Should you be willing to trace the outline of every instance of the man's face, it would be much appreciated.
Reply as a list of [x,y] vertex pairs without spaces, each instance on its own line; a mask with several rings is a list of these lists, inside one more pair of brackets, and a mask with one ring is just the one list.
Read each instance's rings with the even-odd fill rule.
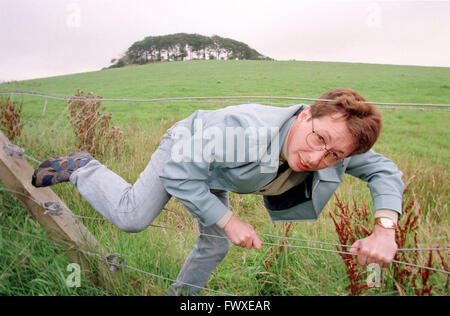
[[[323,158],[326,154],[326,150],[313,150],[308,144],[306,140],[308,134],[312,133],[311,112],[309,107],[301,112],[296,120],[291,127],[286,142],[286,158],[291,169],[297,172],[302,171],[314,171],[328,167]],[[345,121],[342,117],[342,114],[337,113],[330,116],[326,116],[319,118],[314,118],[314,131],[323,138],[326,144],[326,148],[330,151],[338,155],[339,160],[345,158],[355,149],[354,140],[347,127]]]

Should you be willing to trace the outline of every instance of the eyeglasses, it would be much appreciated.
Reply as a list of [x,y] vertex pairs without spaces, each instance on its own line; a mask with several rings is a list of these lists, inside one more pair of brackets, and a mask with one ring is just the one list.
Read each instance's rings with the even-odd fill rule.
[[[318,133],[314,129],[313,119],[311,116],[312,128],[312,132],[307,135],[306,140],[306,141],[308,145],[312,150],[319,151],[326,151],[325,155],[322,158],[321,162],[323,161],[327,167],[337,164],[340,160],[339,155],[335,152],[328,150],[327,145],[324,138]],[[343,164],[343,159],[342,162]]]

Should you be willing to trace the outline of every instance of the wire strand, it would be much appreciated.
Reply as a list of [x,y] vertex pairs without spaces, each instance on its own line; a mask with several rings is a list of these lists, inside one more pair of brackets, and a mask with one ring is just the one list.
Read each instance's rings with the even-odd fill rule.
[[[100,260],[104,261],[108,264],[115,266],[119,268],[125,268],[139,272],[153,277],[168,281],[175,282],[175,283],[189,286],[216,293],[228,296],[236,296],[236,295],[228,293],[199,286],[188,283],[182,282],[177,282],[176,280],[155,274],[146,271],[127,265],[122,265],[109,262],[105,257],[99,254],[80,249],[74,247],[73,249],[90,256],[99,258]],[[19,231],[18,230],[0,225],[0,229],[1,229],[7,232],[12,232],[26,236],[32,238],[44,241],[50,241],[56,244],[53,240],[49,239],[42,238],[42,237],[27,233]]]
[[[345,248],[352,248],[359,249],[359,247],[350,245],[346,245],[335,243],[321,241],[317,241],[301,239],[292,237],[275,235],[262,233],[258,233],[258,235],[263,236],[281,239],[285,239],[290,240],[302,242],[317,244],[333,246]],[[400,248],[396,250],[399,251],[429,251],[450,250],[450,248]],[[170,212],[177,214],[181,216],[190,218],[194,219],[195,218],[191,216],[180,212],[169,209],[164,207],[163,209]]]
[[[350,245],[346,245],[335,243],[326,242],[300,239],[292,237],[274,235],[270,234],[260,233],[257,235],[263,236],[281,239],[284,239],[302,242],[318,244],[340,247],[345,248],[351,248],[360,249],[359,247]],[[149,226],[173,230],[201,235],[208,237],[214,237],[218,238],[229,239],[227,237],[215,235],[194,232],[160,225],[150,224]],[[449,251],[450,248],[401,248],[396,251]],[[45,202],[41,202],[36,200],[32,198],[27,195],[17,191],[11,190],[4,188],[0,188],[0,191],[7,191],[18,194],[27,198],[39,205],[45,207]],[[91,217],[78,215],[70,213],[73,217],[83,219],[95,220],[100,221],[109,221],[104,218]],[[300,246],[296,246],[294,247],[301,248],[317,250],[321,249],[325,251],[329,251],[328,249],[318,248],[311,248]],[[262,243],[267,245],[282,246],[292,246],[294,245],[280,244]],[[177,213],[183,216],[187,216],[193,218],[192,216],[185,215],[175,211],[163,208],[171,212]],[[331,251],[332,252],[350,254],[350,253]],[[48,215],[56,215],[51,213]],[[64,211],[63,209],[60,210]]]
[[[244,99],[282,99],[286,100],[331,101],[331,100],[304,98],[276,97],[262,96],[242,96],[220,97],[196,97],[176,98],[154,99],[113,99],[99,98],[77,97],[66,97],[62,95],[51,95],[35,91],[29,91],[19,92],[15,91],[6,93],[0,92],[0,95],[8,94],[33,96],[65,101],[77,100],[100,101],[142,102],[193,102],[217,100],[221,102],[233,102],[231,101],[221,101],[219,100]],[[263,245],[286,247],[301,249],[306,249],[332,253],[343,254],[355,256],[357,254],[343,251],[312,247],[286,244],[263,242]],[[326,242],[303,240],[296,238],[272,235],[268,234],[259,234],[262,236],[319,244],[347,248],[359,248],[352,246]],[[387,103],[375,102],[364,102],[373,104],[382,105],[413,106],[442,107],[450,107],[448,104]],[[395,260],[391,262],[418,268],[425,269],[446,274],[450,274],[448,271],[432,268]],[[149,226],[167,229],[169,229],[211,237],[223,238],[228,239],[227,237],[200,233],[152,224]],[[138,269],[127,265],[126,268],[157,278],[173,282],[177,282],[175,280]],[[43,203],[38,201],[23,193],[17,191],[1,188],[0,191],[8,191],[25,197],[43,207]],[[448,248],[413,248],[409,249],[400,249],[397,251],[417,251],[448,250]],[[0,225],[0,228],[4,229],[30,237],[46,241],[44,238],[5,227]],[[223,292],[201,287],[187,283],[181,283],[181,284],[206,290],[224,295],[234,295]],[[107,219],[82,216],[72,214],[74,217],[93,220],[105,220]],[[94,255],[102,259],[106,259],[98,254],[94,254],[80,249],[75,249],[90,255]],[[28,159],[40,164],[41,162],[28,155],[22,154]],[[407,109],[404,108],[381,107],[387,109]],[[291,105],[289,104],[269,103],[265,104]],[[423,108],[419,110],[439,110],[437,109],[425,109]],[[418,110],[416,109],[408,109],[409,110]]]
[[[326,252],[341,254],[356,256],[357,254],[349,252],[342,251],[329,249],[319,248],[304,246],[285,244],[262,242],[263,245],[277,246],[282,247],[286,247],[304,249]],[[201,235],[209,237],[213,237],[225,239],[229,239],[227,237],[207,234],[196,232],[170,227],[159,225],[152,224],[148,226],[166,229],[179,231],[187,233],[195,234],[200,236]],[[393,260],[395,263],[408,265],[428,270],[430,270],[447,274],[450,274],[450,272],[443,270],[433,268],[424,266],[416,265],[400,261]],[[445,250],[449,250],[447,247]],[[443,248],[438,250],[444,250]],[[279,238],[284,238],[283,236]]]
[[[275,246],[297,248],[314,250],[333,253],[352,255],[358,255],[353,253],[335,250],[328,249],[294,245],[263,242],[264,245],[270,245]],[[341,247],[358,248],[353,246],[324,242],[304,240],[298,239],[296,238],[279,236],[266,234],[260,234],[263,236],[288,239],[293,240],[320,244],[327,245],[331,245]],[[162,228],[167,229],[177,230],[183,232],[206,236],[210,237],[223,238],[229,239],[227,237],[194,232],[180,229],[167,227],[159,225],[151,224],[149,226]],[[0,191],[6,191],[18,194],[27,198],[31,200],[37,204],[45,208],[46,202],[40,202],[21,192],[16,191],[4,188],[0,188]],[[450,274],[450,273],[444,270],[437,269],[408,263],[394,260],[392,262],[398,263],[443,273]],[[407,251],[430,250],[430,249],[437,250],[448,250],[448,248],[423,248],[425,249],[417,248],[413,248],[409,249],[398,249],[398,251]],[[104,219],[77,215],[70,213],[73,217],[80,218],[95,220],[106,220]],[[57,213],[52,213],[54,210],[51,209],[49,213],[45,212],[45,214],[50,215],[60,215]],[[178,212],[164,208],[169,211],[180,214]],[[16,146],[16,149],[21,149],[21,153],[24,150]],[[64,211],[61,207],[58,211]],[[31,157],[33,160],[35,159]],[[184,214],[181,215],[185,216]]]
[[[0,89],[7,92],[0,92],[0,95],[15,95],[34,96],[63,101],[78,100],[124,102],[171,102],[183,100],[209,100],[232,99],[270,99],[312,101],[323,101],[330,102],[335,100],[298,97],[261,96],[220,96],[198,97],[183,97],[167,98],[145,99],[114,98],[102,98],[81,96],[66,96],[59,94],[52,95],[47,92],[41,92],[28,90],[12,89]],[[362,102],[367,104],[380,105],[405,106],[443,107],[450,107],[450,104],[413,103],[404,103],[382,102]]]

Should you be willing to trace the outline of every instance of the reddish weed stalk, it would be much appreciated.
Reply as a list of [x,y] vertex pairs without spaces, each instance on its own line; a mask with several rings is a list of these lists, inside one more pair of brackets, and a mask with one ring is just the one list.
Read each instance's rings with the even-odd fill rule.
[[5,99],[1,98],[0,101],[0,127],[7,133],[7,137],[12,141],[20,137],[22,132],[21,118],[23,103],[18,104],[13,101],[9,96]]
[[[101,101],[89,99],[98,99],[102,97],[96,96],[90,91],[86,97],[83,91],[77,89],[77,94],[68,101],[70,113],[69,119],[71,124],[74,128],[75,134],[80,143],[80,149],[88,151],[93,154],[104,154],[107,147],[112,147],[116,155],[122,147],[124,142],[120,128],[116,126],[111,126],[111,114],[104,113],[106,108],[101,107]],[[83,99],[78,99],[75,97],[83,97]]]
[[[402,217],[403,221],[399,221],[396,236],[396,241],[399,248],[404,248],[408,246],[412,248],[417,248],[417,237],[418,221],[421,210],[420,208],[417,215],[412,210],[415,203],[414,197],[409,204],[408,203],[402,212],[403,216]],[[402,265],[394,265],[394,278],[397,283],[398,290],[405,289],[412,275],[412,271],[409,267]],[[412,260],[411,253],[401,252],[398,251],[394,259],[400,261],[411,263]],[[415,258],[417,258],[418,254],[417,251],[413,253]]]
[[[372,233],[366,227],[371,227],[374,223],[369,223],[367,206],[363,205],[360,209],[353,200],[353,209],[350,210],[348,204],[343,204],[340,199],[336,195],[337,203],[337,208],[334,214],[330,214],[335,226],[340,243],[344,245],[352,245],[355,241],[367,237]],[[431,291],[434,286],[428,284],[430,277],[434,272],[427,269],[419,269],[404,265],[397,264],[393,264],[393,269],[394,289],[402,293],[406,292],[412,288],[415,294],[421,296],[426,294],[431,295]],[[414,213],[413,206],[417,204],[414,196],[409,203],[404,203],[405,207],[402,212],[402,216],[399,221],[396,236],[396,242],[399,249],[404,248],[419,248],[417,238],[419,225],[418,222],[422,210],[418,206],[418,211]],[[357,265],[356,256],[345,254],[340,254],[346,267],[349,284],[345,289],[349,290],[351,295],[359,295],[369,286],[362,284],[363,267]],[[398,251],[394,260],[410,263],[416,262],[419,255],[418,251]],[[430,250],[426,266],[433,267],[433,256]],[[448,266],[438,250],[439,256],[444,267],[448,272]],[[344,247],[337,247],[338,250],[348,252],[348,248]]]
[[[371,234],[365,227],[367,227],[367,218],[368,212],[367,207],[360,208],[356,207],[356,203],[354,201],[354,209],[350,210],[348,206],[343,204],[336,195],[338,209],[335,215],[330,214],[334,224],[341,245],[351,245],[359,239],[365,238]],[[358,266],[355,256],[349,254],[339,253],[346,267],[347,276],[349,280],[349,284],[345,289],[350,291],[350,295],[357,295],[361,294],[363,289],[367,288],[367,285],[361,284],[363,272],[360,266]],[[337,250],[344,252],[348,252],[348,247],[337,246]]]
[[[427,269],[415,269],[407,266],[396,264],[394,267],[394,279],[396,282],[397,290],[402,291],[406,291],[410,283],[416,296],[432,295],[431,292],[433,285],[428,284],[431,276],[434,272]],[[399,223],[396,235],[396,241],[399,248],[418,248],[418,235],[417,231],[419,227],[419,223],[418,223],[422,210],[417,204],[418,208],[417,213],[414,213],[413,208],[416,203],[416,199],[414,196],[410,203],[406,206],[402,212],[402,219]],[[397,252],[397,253],[394,259],[400,261],[411,263],[414,263],[419,257],[418,251],[412,251],[410,252]],[[433,252],[429,250],[426,267],[433,267]],[[441,263],[447,271],[448,268],[439,251],[437,251],[441,259]],[[407,189],[405,189],[405,194]]]
[[[438,249],[437,253],[440,259],[442,266],[443,267],[445,271],[449,272],[450,271],[449,268],[447,261],[448,259],[448,254],[447,256],[447,260],[445,259],[444,258],[439,250]],[[445,292],[444,296],[448,296],[449,292],[448,294],[449,287],[450,275],[447,275],[446,283],[444,289],[445,287]]]

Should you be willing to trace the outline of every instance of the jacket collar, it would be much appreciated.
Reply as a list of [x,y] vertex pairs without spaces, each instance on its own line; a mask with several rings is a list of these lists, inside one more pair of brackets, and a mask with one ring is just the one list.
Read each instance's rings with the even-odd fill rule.
[[316,171],[318,179],[323,180],[321,181],[336,182],[340,182],[341,180],[338,173],[338,169],[337,169],[333,167],[330,167]]

